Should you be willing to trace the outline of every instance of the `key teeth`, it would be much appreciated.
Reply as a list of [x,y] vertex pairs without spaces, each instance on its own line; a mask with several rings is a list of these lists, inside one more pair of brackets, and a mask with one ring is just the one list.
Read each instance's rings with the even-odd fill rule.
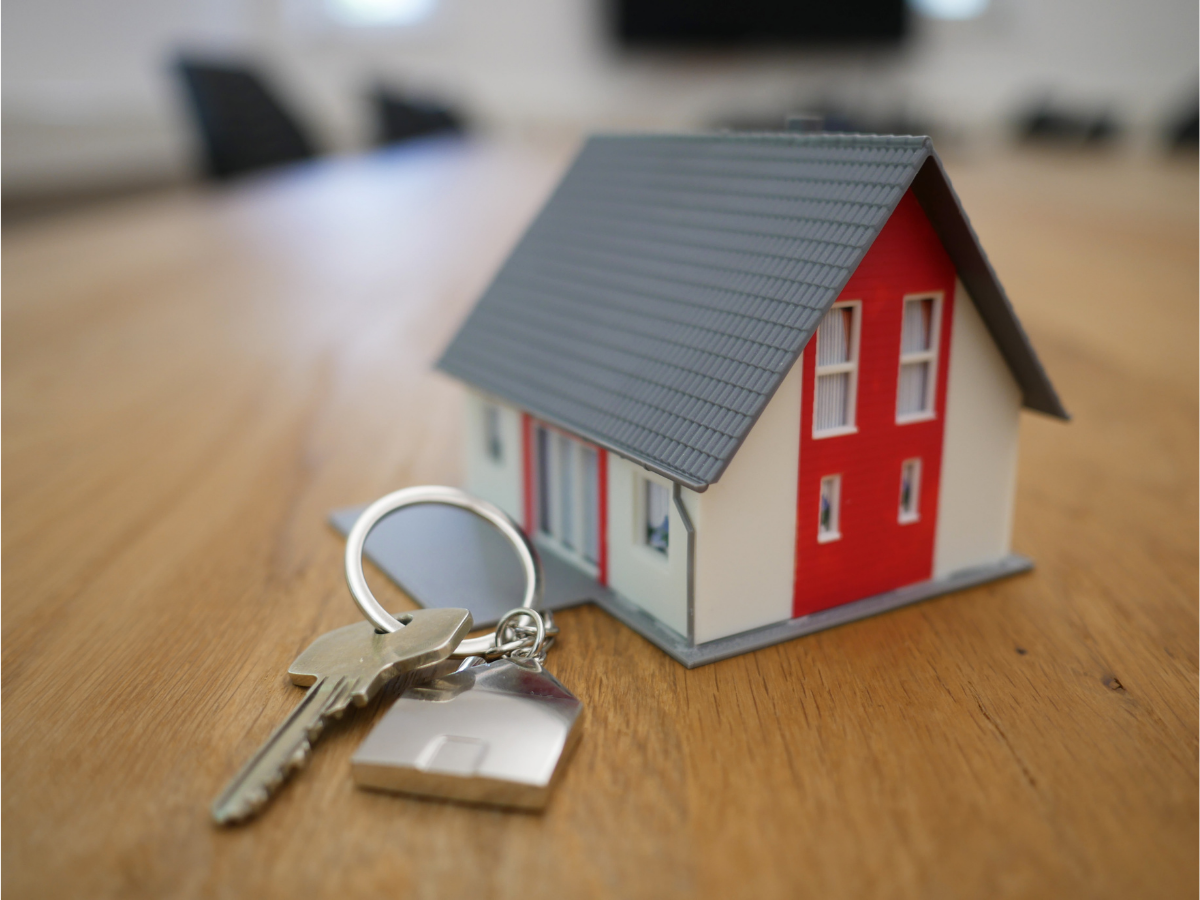
[[303,731],[303,740],[275,771],[261,774],[262,780],[252,788],[241,791],[246,779],[255,777],[262,756],[293,719],[287,720],[238,774],[211,809],[214,820],[220,824],[233,824],[254,816],[265,806],[287,778],[308,763],[314,745],[330,719],[340,719],[351,704],[361,708],[369,703],[376,689],[393,675],[398,666],[384,671],[388,677],[369,680],[352,676],[336,678],[326,691],[316,687],[324,681],[319,679],[308,688],[310,692],[291,715],[307,716],[307,712],[313,713],[313,720]]
[[264,787],[253,792],[247,799],[244,805],[246,809],[246,816],[252,815],[262,809],[270,799],[271,791]]
[[214,809],[213,816],[221,824],[231,824],[241,822],[252,817],[262,810],[290,775],[306,766],[311,756],[312,743],[304,743],[286,761],[280,770],[274,773],[253,790],[242,795],[237,805],[229,810]]
[[289,773],[302,769],[307,765],[311,755],[311,744],[306,744],[297,748],[287,762],[285,769]]
[[272,793],[263,786],[253,791],[240,796],[237,805],[226,809],[214,808],[213,813],[214,819],[220,824],[234,824],[242,822],[254,816],[266,805]]

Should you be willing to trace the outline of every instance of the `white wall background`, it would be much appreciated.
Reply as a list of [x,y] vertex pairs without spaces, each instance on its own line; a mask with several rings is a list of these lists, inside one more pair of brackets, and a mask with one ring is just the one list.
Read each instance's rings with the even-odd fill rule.
[[330,150],[362,147],[367,130],[366,111],[359,100],[364,85],[375,75],[460,102],[486,128],[690,128],[736,113],[770,116],[824,99],[865,111],[904,108],[916,115],[976,132],[991,129],[1036,92],[1107,108],[1146,134],[1195,83],[1197,64],[1197,4],[1190,0],[994,0],[979,19],[955,22],[915,18],[914,38],[903,51],[728,54],[622,55],[607,44],[600,0],[439,0],[432,18],[407,29],[354,30],[330,26],[317,0],[7,0],[3,36],[4,188],[18,191],[177,175],[187,169],[187,134],[165,65],[177,47],[254,52],[270,67]]

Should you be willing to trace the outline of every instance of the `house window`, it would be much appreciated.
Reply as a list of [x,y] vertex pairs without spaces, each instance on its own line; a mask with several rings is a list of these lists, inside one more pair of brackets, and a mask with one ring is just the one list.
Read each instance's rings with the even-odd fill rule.
[[935,297],[906,298],[903,309],[900,366],[897,407],[897,422],[903,422],[930,418],[933,414],[936,377],[936,362],[940,309],[939,298]]
[[841,535],[840,528],[840,509],[841,475],[833,475],[822,478],[820,484],[818,527],[818,542],[825,542],[839,539]]
[[535,432],[537,511],[537,531],[542,540],[570,557],[580,559],[592,565],[598,564],[600,539],[599,526],[599,463],[597,450],[561,432],[543,425],[536,425]]
[[500,408],[494,404],[486,404],[483,409],[484,415],[484,441],[486,455],[494,462],[499,463],[503,461],[504,451],[501,430],[501,417]]
[[919,513],[921,470],[921,462],[919,458],[905,460],[901,466],[900,494],[899,503],[899,514],[898,519],[900,523],[916,522],[919,518]]
[[813,432],[815,438],[848,433],[854,431],[858,359],[860,305],[856,302],[835,305],[826,315],[818,329]]
[[664,555],[668,554],[669,536],[670,491],[667,487],[655,481],[644,478],[642,503],[643,511],[642,533],[644,545]]

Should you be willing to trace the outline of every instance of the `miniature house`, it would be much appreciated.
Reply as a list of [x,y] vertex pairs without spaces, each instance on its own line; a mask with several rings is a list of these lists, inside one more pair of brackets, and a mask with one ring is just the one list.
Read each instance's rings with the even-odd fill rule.
[[466,426],[467,488],[520,520],[546,556],[586,576],[620,616],[690,666],[1031,567],[1010,549],[1020,408],[1067,417],[971,227],[928,137],[760,135],[596,137],[586,146],[449,346],[438,366],[470,386]]

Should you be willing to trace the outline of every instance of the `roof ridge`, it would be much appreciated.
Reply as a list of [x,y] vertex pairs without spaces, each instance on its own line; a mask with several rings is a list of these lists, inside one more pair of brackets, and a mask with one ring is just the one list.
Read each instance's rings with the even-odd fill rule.
[[692,141],[709,140],[725,142],[750,141],[825,144],[836,146],[859,143],[869,145],[901,146],[916,148],[926,144],[932,149],[932,138],[927,135],[891,135],[850,132],[735,131],[697,132],[692,133],[648,132],[615,132],[595,132],[588,140],[603,139],[634,139],[662,141]]

